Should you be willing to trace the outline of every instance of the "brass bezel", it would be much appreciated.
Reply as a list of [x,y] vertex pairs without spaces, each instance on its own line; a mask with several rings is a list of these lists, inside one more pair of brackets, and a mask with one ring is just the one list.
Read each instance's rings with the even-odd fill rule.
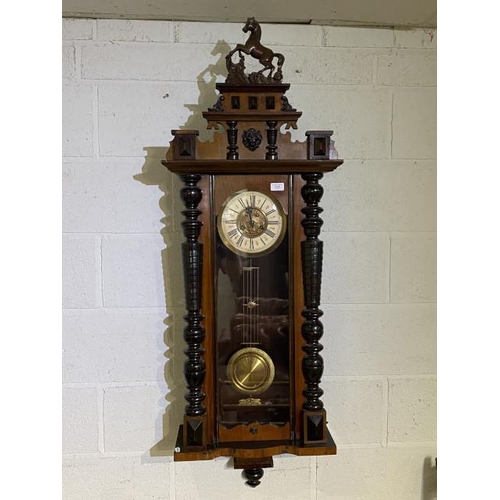
[[[253,347],[247,347],[239,350],[232,355],[228,363],[227,370],[227,374],[228,380],[232,383],[233,387],[241,393],[247,395],[255,395],[263,393],[270,387],[274,380],[275,374],[275,369],[274,364],[271,358],[266,352],[259,348]],[[244,382],[238,378],[235,372],[238,364],[243,360],[250,358],[256,358],[266,369],[267,373],[262,382],[258,387],[252,389],[245,387]]]
[[[245,188],[231,194],[222,204],[217,216],[217,227],[218,233],[224,245],[233,252],[241,256],[249,258],[254,257],[259,257],[267,254],[276,249],[283,240],[287,229],[287,217],[279,200],[274,196],[268,192],[259,189]],[[260,251],[252,252],[245,252],[234,246],[233,242],[228,238],[226,236],[222,227],[222,219],[221,215],[225,209],[226,206],[235,198],[247,192],[255,192],[267,197],[274,203],[282,219],[281,231],[276,240],[268,247]],[[242,234],[240,230],[238,228],[238,233]]]

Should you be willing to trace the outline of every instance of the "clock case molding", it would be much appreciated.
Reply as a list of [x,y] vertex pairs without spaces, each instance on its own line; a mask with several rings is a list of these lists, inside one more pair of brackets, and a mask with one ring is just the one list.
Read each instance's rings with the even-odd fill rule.
[[[207,460],[222,456],[234,457],[234,468],[243,469],[249,486],[258,486],[264,468],[273,466],[273,455],[287,453],[303,456],[336,454],[336,445],[327,427],[327,415],[321,397],[323,393],[320,384],[324,366],[321,354],[323,329],[320,306],[323,244],[320,238],[323,189],[320,182],[325,174],[333,171],[342,164],[331,140],[332,131],[307,131],[305,141],[291,141],[291,134],[280,129],[295,128],[302,113],[293,108],[285,94],[291,85],[281,82],[284,57],[259,44],[260,25],[251,17],[242,31],[250,33],[246,45],[238,45],[226,57],[228,75],[226,82],[215,84],[220,96],[213,107],[202,113],[210,128],[223,127],[224,133],[215,133],[212,142],[200,142],[197,130],[172,130],[173,139],[163,164],[184,182],[180,194],[184,205],[182,226],[185,239],[182,245],[186,308],[184,338],[186,342],[184,372],[187,389],[185,396],[187,402],[174,453],[174,461]],[[286,186],[284,190],[272,192],[287,212],[290,297],[289,362],[290,419],[286,427],[256,421],[224,429],[218,424],[217,362],[216,287],[215,270],[217,228],[216,217],[225,198],[242,188],[270,191],[270,184]],[[247,75],[244,71],[244,54],[257,58],[264,67],[261,71]],[[240,61],[234,62],[236,52]]]

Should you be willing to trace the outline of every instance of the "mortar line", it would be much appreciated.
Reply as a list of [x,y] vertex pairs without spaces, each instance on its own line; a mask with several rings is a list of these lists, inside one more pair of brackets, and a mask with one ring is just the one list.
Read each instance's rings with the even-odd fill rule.
[[324,375],[321,380],[322,382],[351,381],[380,381],[384,382],[388,379],[402,380],[406,379],[425,380],[438,378],[436,373],[382,373],[384,374],[362,375]]
[[77,43],[74,43],[74,47],[75,53],[74,55],[75,59],[75,81],[79,83],[80,82],[82,81],[81,59],[81,45]]
[[[62,454],[63,458],[77,457],[84,458],[118,458],[131,457],[140,459],[144,457],[144,451],[142,448],[141,450],[125,451],[109,451],[101,454],[99,451],[95,452],[63,452]],[[151,457],[156,460],[161,461],[167,463],[173,462],[173,457],[166,455]]]
[[[81,79],[81,82],[92,83],[120,84],[125,83],[132,83],[155,84],[163,85],[168,84],[190,84],[194,85],[199,83],[198,81],[189,79],[169,80],[159,78],[155,79],[136,77],[138,78],[119,78],[111,77],[95,78],[90,77]],[[391,89],[396,86],[391,85],[367,83],[346,83],[318,82],[307,81],[305,82],[289,82],[294,88],[301,87],[324,87],[333,88],[337,90],[354,91],[358,89],[365,90],[374,88],[378,90],[385,89]],[[436,89],[437,85],[397,85],[396,89]],[[225,80],[220,79],[217,83],[221,83]]]
[[105,454],[104,424],[104,387],[99,383],[96,387],[97,397],[97,411],[98,417],[97,421],[98,431],[98,449],[100,454]]
[[418,448],[437,447],[437,441],[404,441],[399,442],[395,441],[390,441],[387,448],[392,449]]
[[394,159],[393,146],[394,126],[393,121],[394,123],[394,93],[395,91],[393,86],[391,89],[391,107],[390,128],[390,159]]
[[175,500],[176,496],[176,484],[175,480],[176,476],[175,471],[176,473],[176,462],[172,459],[171,465],[169,469],[169,490],[170,496],[169,496],[171,500]]
[[376,52],[373,57],[374,57],[372,64],[372,84],[374,87],[377,86],[378,78],[378,72],[379,60],[378,55]]
[[384,381],[387,376],[392,376],[388,372],[383,374],[377,374],[359,375],[351,374],[353,375],[348,374],[344,375],[323,375],[321,379],[322,382],[343,381],[350,381],[375,380]]
[[[344,231],[336,230],[326,230],[321,232],[323,234],[346,235],[371,235],[369,234],[378,235],[385,235],[389,237],[394,233],[400,235],[409,235],[416,234],[421,235],[423,234],[434,235],[438,232],[430,230],[410,231],[402,230],[398,231],[358,230],[348,230]],[[98,235],[96,234],[105,235],[142,236],[159,235],[157,230],[148,232],[120,231],[99,231],[97,230],[93,231],[89,230],[87,231],[62,231],[62,234],[67,235]],[[182,230],[176,230],[174,231],[166,231],[169,233],[182,234]]]
[[388,263],[388,303],[392,305],[392,242],[392,235],[393,234],[389,233],[389,247],[388,252],[389,250]]
[[311,470],[311,500],[317,500],[318,498],[318,491],[317,471],[318,465],[316,456],[312,456],[314,457],[311,457],[312,465],[310,466]]
[[386,408],[385,429],[385,440],[384,447],[388,447],[389,438],[388,434],[389,428],[389,393],[390,389],[389,380],[389,376],[387,376],[386,379],[387,386],[386,387],[385,395],[386,401],[385,400]]
[[92,84],[92,123],[93,129],[92,133],[93,147],[93,158],[99,158],[99,86],[94,81]]
[[[342,308],[348,308],[345,310],[358,310],[353,308],[359,308],[367,306],[374,307],[382,306],[383,307],[392,306],[396,307],[405,306],[414,306],[419,307],[432,306],[436,306],[437,302],[433,301],[434,302],[403,302],[389,303],[385,302],[369,303],[361,302],[363,303],[322,303],[321,305],[324,312],[329,311],[335,311]],[[167,311],[176,307],[184,307],[182,304],[178,305],[162,304],[164,305],[142,305],[134,306],[130,305],[118,306],[118,305],[94,307],[82,308],[74,307],[62,308],[63,311],[74,312],[87,311],[98,311],[102,310],[113,311],[122,311],[131,310],[135,311],[143,309],[146,310],[164,310],[167,305]]]
[[99,248],[100,262],[99,270],[100,272],[100,276],[101,306],[103,308],[105,308],[104,297],[104,286],[103,265],[103,236],[101,235],[99,236],[100,242]]
[[94,249],[96,261],[97,263],[96,268],[95,299],[97,307],[95,309],[104,309],[104,296],[102,282],[102,235],[93,233],[95,238],[94,243]]
[[131,380],[95,382],[62,382],[62,389],[70,389],[93,388],[105,390],[107,388],[113,389],[118,388],[143,387],[158,387],[165,384],[165,380],[144,380],[140,381],[136,380]]

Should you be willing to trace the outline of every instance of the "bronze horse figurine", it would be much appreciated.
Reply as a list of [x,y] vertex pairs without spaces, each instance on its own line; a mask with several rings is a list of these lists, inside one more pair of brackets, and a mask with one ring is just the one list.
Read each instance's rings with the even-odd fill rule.
[[[261,35],[261,27],[254,17],[252,17],[247,19],[245,26],[241,30],[246,33],[250,31],[250,35],[245,44],[246,45],[238,44],[236,46],[226,57],[229,63],[232,56],[236,51],[240,51],[240,60],[242,52],[258,60],[264,67],[256,73],[262,76],[264,71],[269,70],[267,78],[280,82],[283,77],[281,70],[285,59],[283,55],[279,53],[275,53],[270,49],[264,46],[260,43]],[[272,75],[275,68],[272,62],[275,57],[277,58],[277,70],[273,77]]]

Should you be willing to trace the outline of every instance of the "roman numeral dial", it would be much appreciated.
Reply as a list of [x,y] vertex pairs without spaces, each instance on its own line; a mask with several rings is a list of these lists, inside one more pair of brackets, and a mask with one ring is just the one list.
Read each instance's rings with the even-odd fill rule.
[[276,248],[282,240],[286,231],[286,216],[278,200],[268,193],[258,190],[242,190],[233,194],[224,202],[218,215],[218,231],[222,241],[230,250],[240,255],[247,256],[261,255],[269,252]]

